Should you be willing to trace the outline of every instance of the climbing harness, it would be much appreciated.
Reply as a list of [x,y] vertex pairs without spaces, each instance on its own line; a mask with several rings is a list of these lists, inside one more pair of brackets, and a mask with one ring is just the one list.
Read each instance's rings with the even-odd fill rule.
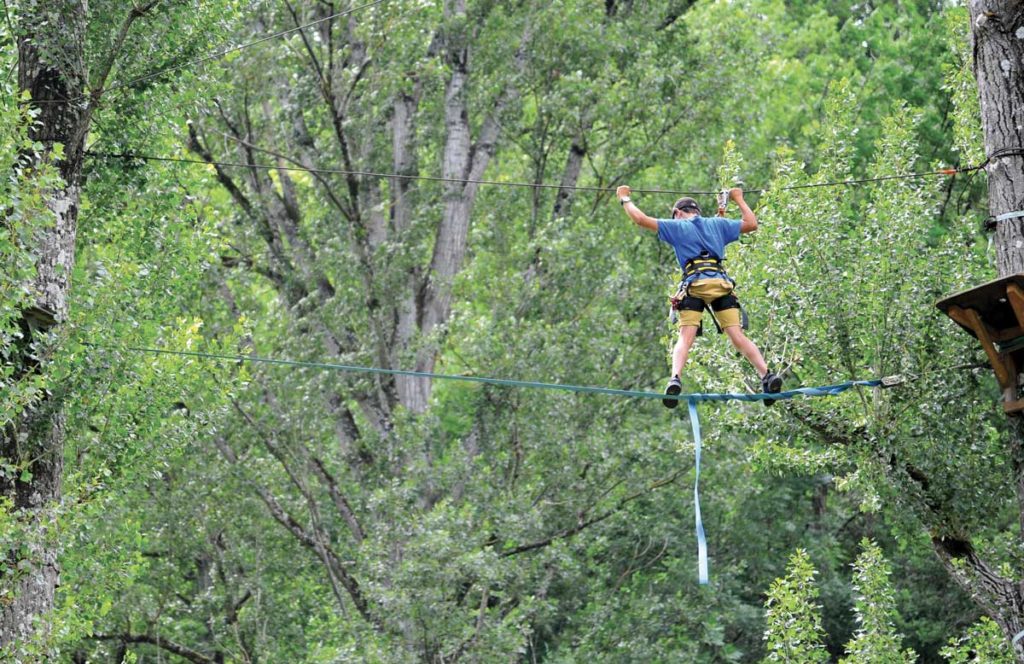
[[[670,319],[673,324],[678,322],[678,311],[692,311],[701,312],[708,310],[712,312],[712,319],[717,330],[720,335],[723,331],[714,313],[731,309],[739,309],[741,320],[741,329],[745,330],[749,329],[749,317],[734,293],[729,293],[713,300],[709,303],[701,298],[687,295],[687,285],[680,284],[679,289],[670,299]],[[698,327],[697,336],[703,336],[703,320]]]
[[727,280],[733,281],[727,274],[723,265],[724,260],[704,250],[698,257],[687,260],[683,268],[682,275],[684,281],[688,281],[700,274],[718,273],[724,276]]
[[[682,278],[675,293],[670,297],[670,319],[676,324],[678,311],[693,311],[702,312],[706,310],[712,311],[712,318],[718,333],[723,332],[714,313],[735,308],[740,310],[742,330],[748,329],[749,318],[733,291],[709,302],[689,294],[689,287],[699,275],[704,275],[724,278],[735,286],[735,281],[727,273],[723,265],[724,260],[704,250],[700,256],[687,261],[683,267]],[[698,326],[697,336],[703,336],[703,324]]]

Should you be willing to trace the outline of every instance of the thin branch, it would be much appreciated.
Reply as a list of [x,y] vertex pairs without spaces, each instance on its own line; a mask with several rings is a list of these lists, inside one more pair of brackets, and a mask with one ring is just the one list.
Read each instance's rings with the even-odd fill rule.
[[306,51],[313,66],[315,72],[320,81],[320,85],[326,88],[330,89],[330,82],[325,78],[322,65],[316,56],[304,30],[298,28],[300,26],[298,14],[293,7],[291,2],[285,0],[285,5],[293,20],[293,23],[297,26],[297,31],[304,45]]
[[273,456],[278,460],[293,483],[305,499],[313,522],[312,531],[308,530],[286,511],[280,504],[263,486],[252,484],[275,519],[284,526],[304,545],[314,551],[324,564],[340,607],[344,608],[340,591],[337,587],[339,580],[361,616],[370,623],[379,628],[381,623],[371,613],[358,581],[346,571],[338,556],[326,542],[315,499],[302,479],[296,475],[288,463],[282,451],[268,433],[264,432],[236,400],[231,399],[235,409],[256,433]]
[[601,522],[618,513],[629,503],[657,489],[673,483],[684,471],[680,470],[667,477],[654,482],[647,487],[621,499],[615,506],[598,515],[588,519],[584,519],[587,512],[595,506],[591,506],[579,514],[580,521],[575,525],[564,529],[532,543],[520,545],[500,553],[501,557],[508,557],[548,546],[557,540],[570,538],[591,526]]
[[89,637],[94,640],[109,641],[117,641],[127,644],[149,644],[168,651],[196,664],[217,664],[219,659],[207,656],[186,646],[167,640],[161,637],[144,634],[136,634],[127,633],[123,634],[95,634]]
[[133,7],[123,21],[112,47],[105,60],[100,63],[98,76],[90,96],[90,107],[94,107],[104,93],[104,87],[115,62],[120,54],[131,28],[135,21],[142,17],[158,4],[161,0],[151,0],[140,6]]
[[671,26],[679,19],[694,5],[696,0],[686,0],[678,5],[670,8],[665,17],[658,26],[656,30],[659,31],[663,30]]
[[[351,222],[352,218],[351,213],[337,197],[323,175],[326,171],[322,169],[308,168],[301,160],[293,158],[280,152],[254,144],[237,135],[230,135],[220,132],[222,136],[237,142],[246,149],[266,154],[294,165],[294,168],[282,168],[281,165],[269,167],[279,171],[286,170],[296,170],[309,173],[322,185],[333,206]],[[261,167],[254,164],[253,167]]]
[[349,502],[341,492],[335,479],[327,470],[322,460],[312,455],[309,461],[311,467],[327,489],[337,509],[348,524],[358,544],[365,540],[365,534]]

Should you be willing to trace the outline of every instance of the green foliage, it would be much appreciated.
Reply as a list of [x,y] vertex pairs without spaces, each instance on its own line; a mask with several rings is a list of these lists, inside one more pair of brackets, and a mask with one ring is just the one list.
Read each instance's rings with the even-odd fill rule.
[[[554,190],[480,187],[463,271],[455,277],[452,317],[432,333],[393,346],[387,304],[424,295],[408,289],[429,258],[449,190],[434,182],[410,184],[414,213],[408,227],[375,247],[346,211],[392,225],[394,181],[358,178],[354,196],[343,177],[226,169],[222,174],[181,165],[95,159],[87,164],[69,342],[53,368],[67,394],[67,511],[54,518],[65,548],[54,637],[62,654],[113,661],[118,635],[144,634],[228,661],[780,661],[826,661],[850,642],[850,661],[905,661],[895,626],[927,657],[968,602],[951,584],[943,585],[923,532],[978,534],[979,549],[1005,566],[1016,563],[1004,452],[987,377],[945,369],[972,359],[972,346],[930,308],[936,296],[983,279],[985,271],[969,217],[943,228],[942,192],[934,180],[887,180],[854,189],[784,189],[839,179],[903,175],[949,157],[941,66],[965,68],[937,32],[933,3],[715,2],[585,2],[469,3],[467,18],[445,16],[440,3],[385,3],[344,21],[271,40],[214,62],[112,89],[89,142],[97,149],[171,155],[185,150],[188,118],[220,158],[274,163],[273,152],[321,166],[391,172],[394,100],[420,90],[412,171],[438,175],[444,141],[445,87],[452,65],[430,50],[435,34],[457,35],[471,46],[470,128],[478,133],[504,84],[514,83],[519,97],[505,110],[488,180],[557,183],[575,147],[585,151],[579,184],[600,187],[626,181],[638,188],[714,188],[741,179],[770,191],[757,201],[762,230],[730,249],[730,267],[755,326],[750,333],[792,385],[900,373],[918,378],[912,388],[758,407],[703,406],[706,446],[702,499],[711,545],[713,588],[697,587],[694,565],[691,445],[686,420],[667,418],[660,404],[435,382],[428,411],[380,413],[368,404],[394,387],[380,378],[138,354],[125,346],[165,347],[411,368],[421,348],[439,348],[439,371],[658,389],[673,331],[664,322],[664,291],[676,276],[671,252],[626,222],[605,193],[580,191],[556,214]],[[182,63],[221,43],[236,43],[326,15],[328,3],[224,3],[167,2],[133,32],[112,83]],[[715,334],[707,334],[693,352],[685,379],[692,389],[743,391],[754,376]],[[89,69],[95,74],[125,3],[91,1]],[[334,61],[347,115],[336,124],[307,48]],[[257,210],[301,209],[293,234],[262,224]],[[276,271],[275,254],[306,248],[310,259],[286,277]],[[374,620],[360,616],[338,570],[356,579]],[[2,259],[28,275],[30,256],[0,238]],[[510,69],[519,34],[533,27],[524,73]],[[155,644],[137,643],[124,656],[144,661],[166,656]],[[293,291],[309,279],[305,271],[322,276],[334,294]],[[638,196],[641,207],[660,217],[673,196]],[[930,475],[929,513],[907,467]],[[24,122],[5,95],[4,125],[17,137]],[[31,212],[31,182],[4,183]],[[360,540],[338,505],[343,497],[366,531]],[[875,539],[858,558],[853,589],[847,573],[863,536]],[[0,535],[8,545],[18,537],[5,511]],[[296,526],[323,535],[312,543],[295,536]],[[251,207],[222,185],[230,176]],[[323,564],[327,547],[339,555],[336,569]],[[893,590],[881,548],[897,568]],[[360,69],[356,41],[371,57]],[[3,307],[23,296],[5,289]],[[355,149],[337,148],[340,131]]]
[[981,165],[985,161],[984,142],[981,127],[980,104],[976,80],[973,73],[970,34],[970,16],[966,7],[952,7],[945,12],[945,27],[947,34],[947,41],[953,53],[953,61],[944,65],[944,92],[951,95],[953,110],[953,138],[963,166]]
[[901,650],[901,635],[896,632],[895,624],[899,617],[897,612],[895,594],[890,580],[891,570],[877,544],[866,539],[861,542],[862,552],[854,564],[855,611],[858,627],[855,637],[846,647],[847,657],[841,660],[844,664],[899,664],[916,661],[916,656],[912,650]]
[[734,140],[730,139],[725,144],[723,151],[722,162],[718,169],[718,184],[720,189],[728,189],[735,186],[742,186],[742,174],[744,171],[743,158],[738,150]]
[[[886,180],[860,188],[839,200],[823,189],[782,189],[786,186],[847,178],[854,174],[852,101],[850,89],[839,86],[826,103],[830,132],[821,146],[822,167],[807,181],[792,162],[780,162],[778,186],[760,205],[766,231],[744,257],[743,265],[764,265],[764,271],[740,276],[747,283],[767,283],[766,297],[754,298],[756,303],[772,302],[772,309],[751,313],[765,319],[768,354],[774,363],[793,366],[802,381],[813,384],[866,375],[907,374],[921,376],[913,393],[877,393],[793,408],[806,426],[787,428],[783,437],[796,436],[798,450],[822,442],[845,450],[834,470],[844,475],[842,457],[856,463],[859,482],[868,479],[885,498],[900,502],[899,493],[909,490],[901,477],[887,477],[886,453],[896,453],[959,494],[965,478],[962,469],[972,467],[971,480],[987,486],[963,490],[973,500],[1004,495],[998,487],[1002,480],[983,470],[998,452],[980,404],[972,395],[973,379],[944,371],[962,361],[962,350],[947,343],[944,322],[924,307],[945,292],[983,280],[980,256],[963,250],[973,245],[972,228],[965,224],[934,240],[926,232],[937,194],[932,182],[909,180]],[[882,123],[885,132],[877,144],[873,163],[863,175],[884,177],[914,169],[913,112],[903,109]],[[983,432],[972,446],[960,452],[960,466],[950,469],[943,450],[964,426]],[[955,414],[942,410],[952,393],[960,398]],[[935,390],[934,407],[920,390]],[[944,266],[958,264],[959,273],[951,276]]]
[[984,663],[989,664],[1009,664],[1016,661],[1011,650],[1008,646],[1004,635],[996,623],[987,617],[983,617],[972,625],[962,637],[951,638],[947,647],[942,650],[942,655],[952,664]]
[[763,662],[826,662],[830,659],[822,641],[823,633],[821,623],[820,606],[816,603],[820,593],[815,585],[816,572],[806,551],[798,550],[791,556],[786,576],[772,583],[765,603],[766,619],[765,639],[767,644],[767,655]]

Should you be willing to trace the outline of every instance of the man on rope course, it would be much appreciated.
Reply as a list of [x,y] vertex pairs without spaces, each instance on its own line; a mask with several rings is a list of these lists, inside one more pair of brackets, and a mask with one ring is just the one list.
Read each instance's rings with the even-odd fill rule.
[[[778,393],[782,386],[782,378],[769,370],[759,349],[743,332],[746,327],[746,317],[734,293],[735,281],[729,277],[723,266],[725,246],[738,240],[741,233],[751,233],[759,228],[756,216],[744,200],[742,189],[733,187],[727,194],[741,209],[741,220],[720,217],[703,217],[698,203],[690,197],[682,197],[672,206],[672,219],[655,219],[642,212],[630,199],[631,187],[624,185],[617,187],[617,196],[625,212],[638,226],[657,233],[659,239],[672,245],[682,271],[682,280],[675,295],[671,299],[672,309],[678,313],[679,336],[672,353],[672,374],[665,391],[664,406],[675,409],[679,399],[670,398],[682,392],[681,374],[694,340],[701,333],[703,310],[710,310],[717,329],[727,335],[732,343],[752,364],[761,378],[764,393]],[[719,201],[719,214],[724,213],[725,197]],[[772,405],[775,401],[765,400],[765,406]]]

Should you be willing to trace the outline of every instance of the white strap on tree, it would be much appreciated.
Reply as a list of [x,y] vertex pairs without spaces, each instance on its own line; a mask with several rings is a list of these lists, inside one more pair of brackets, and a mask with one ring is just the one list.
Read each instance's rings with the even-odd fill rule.
[[1004,221],[1011,219],[1017,218],[1024,217],[1024,210],[1015,211],[1002,214],[995,217],[995,222],[999,222]]

